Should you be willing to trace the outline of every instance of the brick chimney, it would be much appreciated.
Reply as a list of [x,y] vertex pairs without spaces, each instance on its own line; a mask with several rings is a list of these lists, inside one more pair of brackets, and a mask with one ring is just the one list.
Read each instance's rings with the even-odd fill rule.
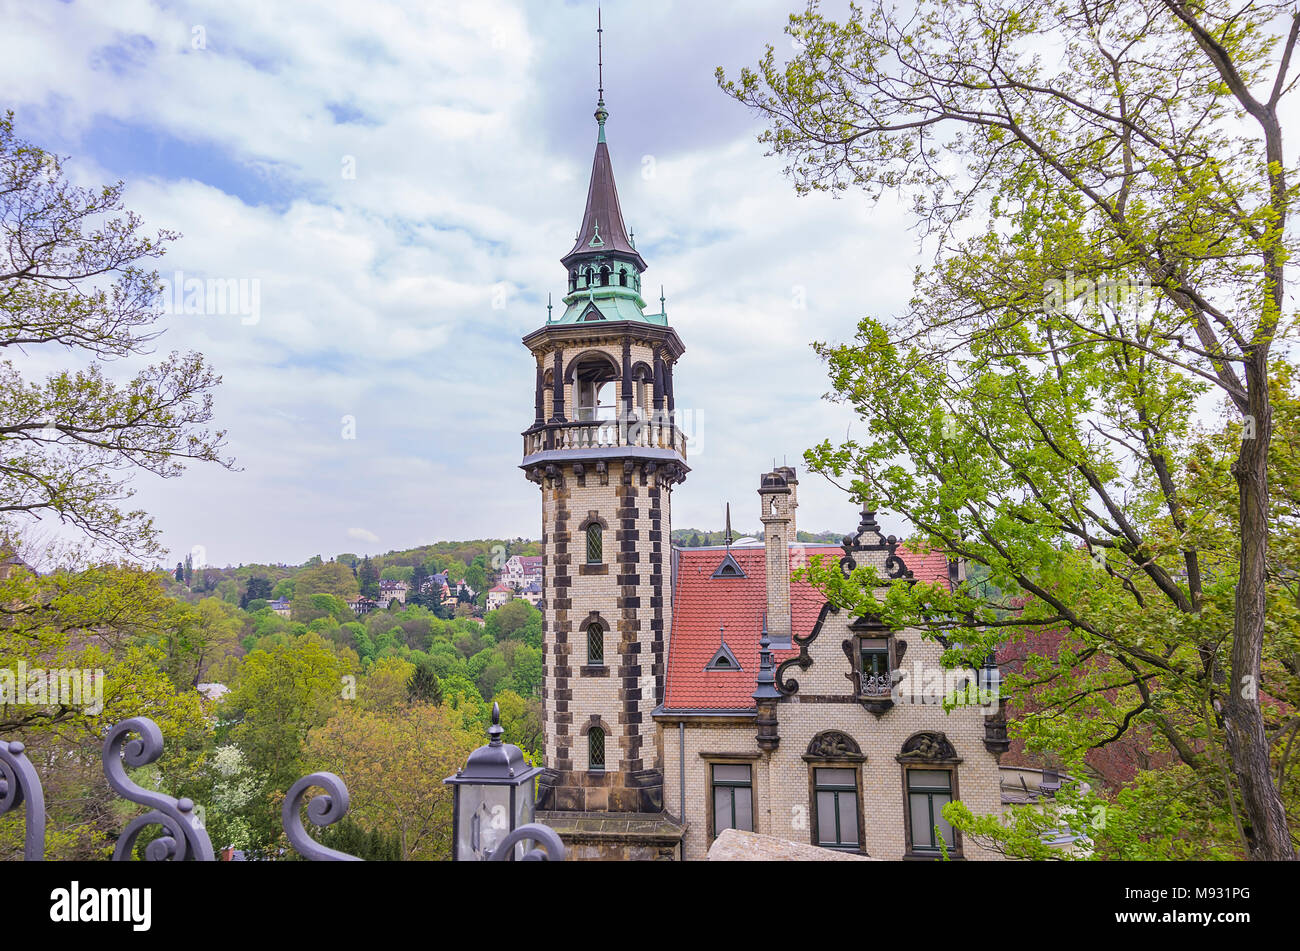
[[767,614],[767,630],[773,648],[789,647],[791,640],[790,567],[789,544],[794,540],[795,524],[794,511],[796,503],[794,469],[783,467],[762,475],[758,492],[760,496],[760,519],[764,527],[766,554]]
[[797,543],[796,525],[797,493],[798,481],[796,471],[793,467],[783,466],[774,471],[783,476],[790,490],[789,513],[789,528],[787,542],[792,545]]

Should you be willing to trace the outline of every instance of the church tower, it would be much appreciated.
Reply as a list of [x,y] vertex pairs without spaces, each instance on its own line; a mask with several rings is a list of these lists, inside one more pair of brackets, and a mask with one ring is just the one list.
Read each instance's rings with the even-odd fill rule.
[[[671,618],[671,491],[687,474],[685,437],[674,422],[673,373],[684,348],[663,310],[647,313],[641,289],[646,265],[622,216],[606,139],[603,77],[595,117],[599,129],[585,207],[575,242],[562,259],[568,285],[561,312],[522,340],[537,361],[534,421],[524,433],[523,471],[541,492],[544,581],[544,766],[538,805],[561,835],[580,828],[582,813],[663,816],[663,759],[651,713],[662,700]],[[591,857],[647,857],[642,850],[591,847]]]

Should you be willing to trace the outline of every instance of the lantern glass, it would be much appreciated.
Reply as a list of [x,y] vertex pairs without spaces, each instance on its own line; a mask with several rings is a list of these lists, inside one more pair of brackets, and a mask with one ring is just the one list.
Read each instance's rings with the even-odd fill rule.
[[510,805],[510,786],[471,783],[458,787],[458,827],[457,858],[462,861],[479,861],[488,859],[497,846],[513,829]]
[[533,822],[535,817],[535,802],[534,798],[535,780],[530,779],[515,789],[515,799],[516,811],[514,829]]

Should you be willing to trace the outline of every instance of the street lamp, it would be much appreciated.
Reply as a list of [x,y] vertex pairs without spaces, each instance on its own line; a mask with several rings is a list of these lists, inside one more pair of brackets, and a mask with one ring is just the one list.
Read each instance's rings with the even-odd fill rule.
[[544,846],[548,860],[562,860],[564,851],[558,837],[547,827],[533,823],[535,812],[534,780],[543,770],[539,767],[529,767],[517,745],[503,744],[499,706],[494,702],[488,743],[471,753],[465,766],[443,782],[454,787],[453,821],[454,858],[458,861],[478,861],[509,857],[507,853],[493,854],[503,847],[513,847],[515,859],[542,858],[525,849],[523,843],[530,839]]

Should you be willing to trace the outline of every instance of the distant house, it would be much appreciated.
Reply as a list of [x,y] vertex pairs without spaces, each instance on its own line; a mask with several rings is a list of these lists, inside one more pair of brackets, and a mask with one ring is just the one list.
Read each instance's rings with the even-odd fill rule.
[[534,582],[541,583],[542,577],[542,556],[529,556],[515,555],[507,560],[501,571],[500,581],[514,589],[521,589]]
[[521,593],[522,598],[526,600],[534,607],[538,607],[542,599],[542,590],[540,582],[534,581],[525,586]]
[[291,612],[291,602],[286,598],[282,596],[278,599],[268,603],[268,607],[279,616],[288,619]]
[[380,594],[379,603],[386,606],[394,599],[405,605],[410,585],[406,582],[398,580],[381,580],[380,585]]
[[[426,591],[431,590],[434,585],[438,585],[443,601],[455,600],[459,595],[460,587],[468,587],[462,582],[458,582],[450,578],[447,573],[433,574],[426,583]],[[470,598],[474,593],[470,591]]]
[[355,615],[362,616],[376,610],[379,606],[378,602],[363,596],[358,597],[347,601],[348,606],[352,609]]
[[486,609],[493,610],[498,608],[514,598],[514,590],[508,585],[503,583],[499,583],[489,590],[486,601]]

